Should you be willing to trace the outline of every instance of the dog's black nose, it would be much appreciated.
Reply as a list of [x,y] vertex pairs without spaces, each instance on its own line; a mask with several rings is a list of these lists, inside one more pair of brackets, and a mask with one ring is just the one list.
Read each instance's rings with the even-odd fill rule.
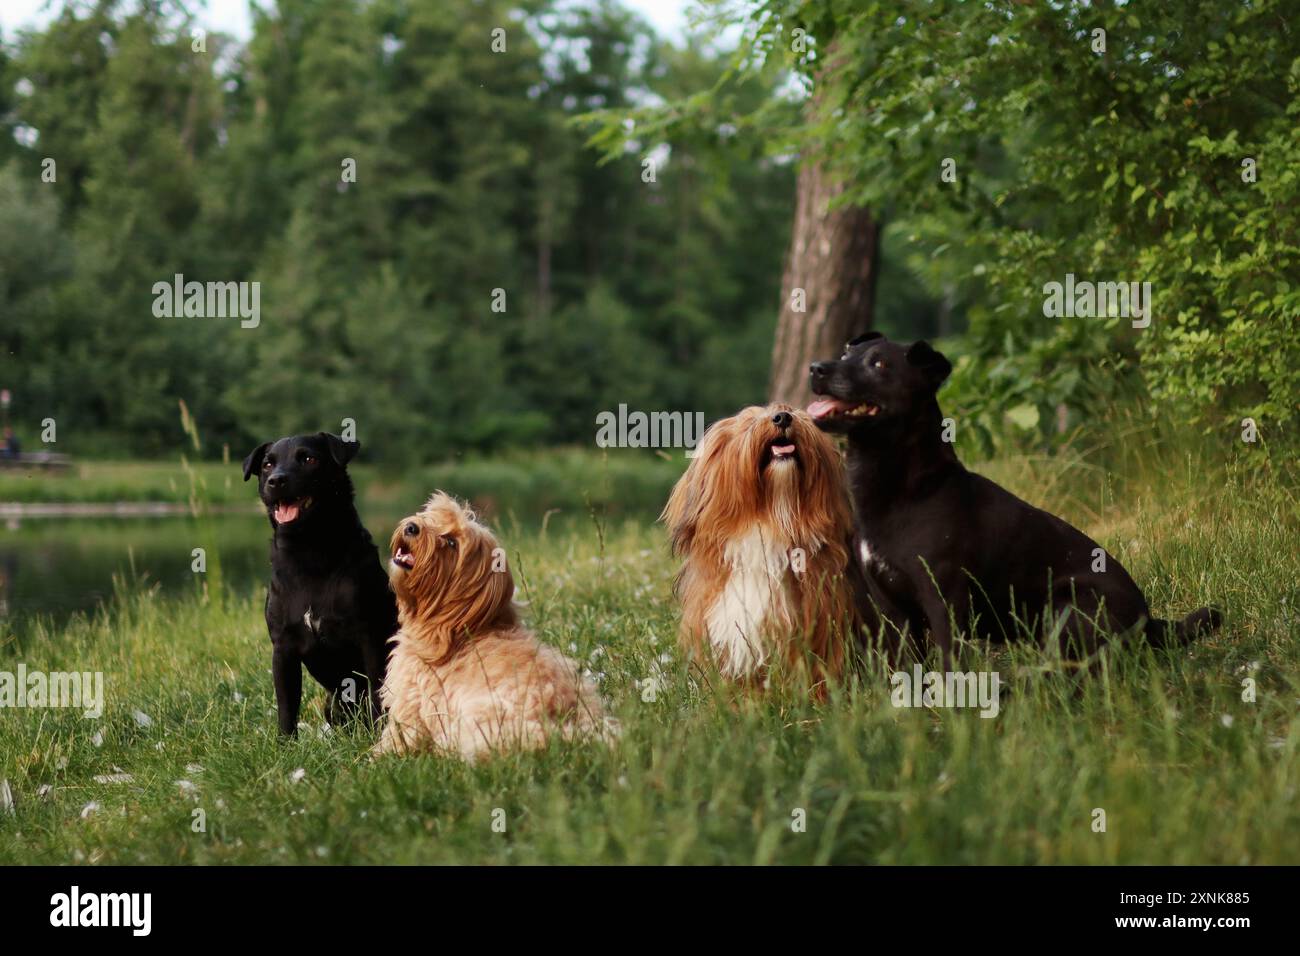
[[811,363],[810,368],[810,376],[815,379],[823,378],[830,373],[834,363],[827,361],[820,361]]
[[782,411],[777,413],[772,417],[772,421],[778,428],[785,429],[791,425],[793,418],[790,413]]
[[274,473],[267,478],[266,485],[267,489],[276,489],[285,483],[285,475],[278,473]]

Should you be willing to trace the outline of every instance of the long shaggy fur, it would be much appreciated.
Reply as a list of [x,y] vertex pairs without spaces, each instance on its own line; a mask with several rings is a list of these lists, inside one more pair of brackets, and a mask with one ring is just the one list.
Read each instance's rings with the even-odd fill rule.
[[[706,433],[690,466],[675,486],[662,516],[670,531],[674,553],[685,559],[675,585],[682,607],[680,642],[692,655],[710,654],[722,675],[741,683],[764,683],[775,664],[788,671],[806,666],[815,687],[844,674],[856,622],[852,589],[846,575],[852,518],[839,453],[806,413],[780,404],[750,407],[714,424]],[[777,412],[788,412],[794,419],[784,432],[772,421]],[[794,444],[794,456],[774,458],[772,445]]]
[[541,747],[552,733],[609,735],[616,731],[593,684],[581,676],[576,663],[538,640],[519,623],[511,601],[515,586],[496,538],[469,510],[443,492],[434,493],[422,511],[399,522],[391,541],[390,581],[397,596],[400,627],[395,635],[380,699],[387,717],[377,752],[442,751],[473,759],[504,749]]

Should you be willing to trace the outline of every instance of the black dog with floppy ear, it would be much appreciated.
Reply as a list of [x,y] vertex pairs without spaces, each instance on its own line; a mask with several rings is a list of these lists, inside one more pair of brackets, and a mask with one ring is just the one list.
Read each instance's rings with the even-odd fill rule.
[[272,442],[265,442],[253,450],[243,461],[243,479],[246,483],[253,474],[259,471],[264,457],[267,450],[271,446]]
[[339,466],[344,467],[353,459],[360,449],[360,442],[353,440],[345,440],[333,434],[322,432],[318,436],[327,442],[332,457]]
[[[1204,607],[1176,623],[1152,618],[1144,595],[1118,562],[1079,530],[963,467],[946,435],[936,393],[953,368],[950,362],[925,341],[905,346],[873,333],[850,342],[839,360],[813,363],[810,370],[812,391],[819,397],[807,409],[822,430],[846,435],[850,491],[855,503],[855,553],[870,581],[884,593],[897,619],[890,622],[918,638],[927,633],[949,668],[955,629],[997,640],[1015,637],[1022,622],[1032,622],[1040,639],[1050,632],[1065,657],[1089,657],[1112,634],[1140,633],[1155,647],[1184,642],[1219,624],[1218,612]],[[1048,620],[1058,622],[1054,631],[1047,631]]]
[[397,629],[396,603],[375,546],[355,510],[353,486],[345,468],[359,450],[359,444],[322,431],[313,435],[292,436],[257,446],[242,463],[245,481],[257,474],[259,493],[274,533],[271,551],[272,575],[264,614],[273,647],[272,669],[278,705],[280,733],[296,734],[301,698],[302,666],[329,692],[326,717],[334,725],[366,705],[373,719],[380,716],[378,692],[386,670],[388,640]]
[[952,364],[946,357],[931,347],[927,341],[917,341],[906,351],[906,358],[909,364],[921,370],[932,383],[936,391],[952,372]]
[[[360,449],[360,442],[345,440],[338,436],[322,431],[317,434],[316,438],[326,443],[331,457],[338,466],[345,467],[356,455]],[[271,447],[272,442],[266,442],[254,449],[243,461],[243,480],[248,481],[252,475],[260,469],[267,450]]]

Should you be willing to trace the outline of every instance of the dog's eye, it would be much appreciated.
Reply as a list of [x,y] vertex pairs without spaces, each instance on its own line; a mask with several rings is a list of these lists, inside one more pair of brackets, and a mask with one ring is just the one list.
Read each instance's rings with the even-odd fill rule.
[[263,471],[270,470],[273,466],[273,461],[269,459],[265,459],[262,468]]
[[452,549],[456,549],[457,545],[456,539],[450,534],[445,534],[440,537],[448,547]]
[[409,537],[414,537],[418,535],[419,529],[418,525],[413,522],[407,524],[404,530],[405,535]]
[[308,455],[303,458],[303,463],[307,465],[314,465],[316,462],[316,457]]
[[887,364],[883,359],[877,358],[870,363],[873,368],[882,369],[887,368]]

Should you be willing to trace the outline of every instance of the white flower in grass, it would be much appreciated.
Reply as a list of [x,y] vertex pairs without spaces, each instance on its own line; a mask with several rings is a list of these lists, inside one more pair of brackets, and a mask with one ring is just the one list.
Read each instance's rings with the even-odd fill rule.
[[[91,739],[92,744],[97,748],[102,747],[104,740],[103,731],[97,730]],[[66,761],[64,765],[66,768]]]
[[133,718],[139,727],[144,728],[148,728],[152,726],[153,722],[152,718],[147,714],[142,711],[137,709],[132,714]]
[[86,819],[99,810],[101,805],[96,801],[90,801],[83,806],[80,812],[80,819]]
[[36,794],[38,798],[45,799],[49,797],[53,792],[53,786],[48,784],[44,784],[37,788]]
[[186,773],[191,774],[199,774],[204,772],[204,768],[200,765],[196,763],[188,763],[185,768]]
[[235,703],[242,703],[245,699],[243,694],[236,690],[232,693],[232,698]]
[[112,774],[98,775],[93,778],[95,782],[101,784],[110,784],[129,783],[134,782],[134,776],[129,773],[114,773]]
[[295,783],[302,781],[306,775],[306,769],[301,767],[294,770],[290,775],[291,781]]
[[1232,727],[1235,719],[1231,714],[1225,713],[1221,715],[1220,720],[1221,724],[1226,728]]
[[199,790],[196,784],[187,779],[180,779],[175,781],[182,795],[188,796],[197,794]]

